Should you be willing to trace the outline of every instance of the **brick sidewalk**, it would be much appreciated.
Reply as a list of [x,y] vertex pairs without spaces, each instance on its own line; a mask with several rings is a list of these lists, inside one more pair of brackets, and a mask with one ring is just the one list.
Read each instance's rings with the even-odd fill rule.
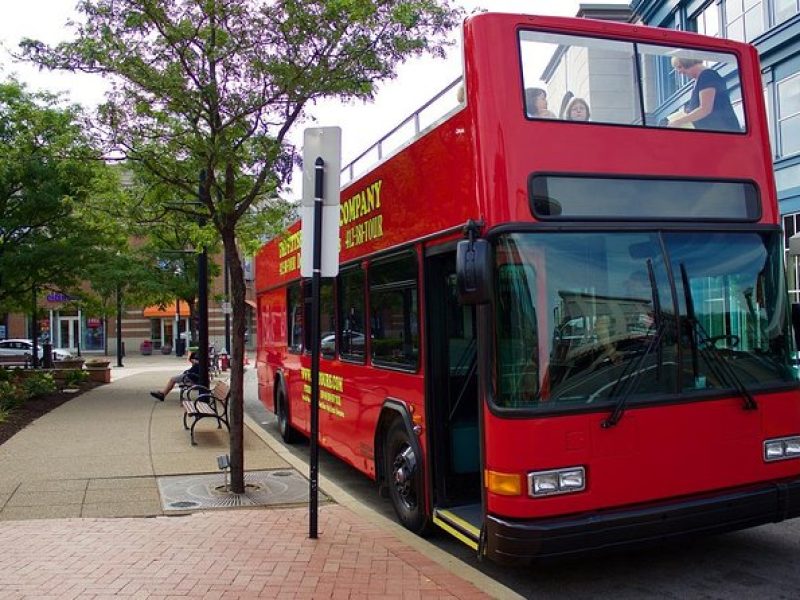
[[126,597],[141,599],[170,598],[265,598],[310,599],[326,598],[465,599],[489,598],[479,590],[379,528],[360,521],[356,515],[341,506],[329,505],[320,507],[319,540],[308,540],[308,509],[232,510],[196,513],[186,517],[160,517],[152,519],[65,519],[7,522],[0,523],[0,597],[50,599]]

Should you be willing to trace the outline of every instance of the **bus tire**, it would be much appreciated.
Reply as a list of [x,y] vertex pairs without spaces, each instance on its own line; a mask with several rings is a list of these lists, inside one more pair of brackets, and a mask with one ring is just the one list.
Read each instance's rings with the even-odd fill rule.
[[276,394],[276,415],[278,424],[279,432],[283,441],[290,444],[298,441],[299,436],[296,430],[291,426],[288,399],[282,381]]
[[420,459],[415,454],[407,429],[401,419],[394,419],[388,430],[384,439],[384,465],[385,481],[391,502],[401,524],[414,533],[425,536],[431,532],[432,527],[425,509],[424,496],[424,481]]

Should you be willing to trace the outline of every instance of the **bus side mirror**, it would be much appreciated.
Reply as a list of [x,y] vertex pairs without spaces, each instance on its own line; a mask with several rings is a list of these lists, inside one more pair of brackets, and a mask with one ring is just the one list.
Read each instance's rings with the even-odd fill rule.
[[490,246],[487,240],[482,239],[464,240],[457,243],[456,270],[459,299],[462,304],[469,305],[486,304],[491,300],[492,278],[492,264]]

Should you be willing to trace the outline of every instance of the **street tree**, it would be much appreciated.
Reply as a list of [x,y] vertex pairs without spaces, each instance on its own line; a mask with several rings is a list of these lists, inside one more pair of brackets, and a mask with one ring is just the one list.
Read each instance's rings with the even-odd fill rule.
[[397,64],[414,55],[443,55],[447,34],[463,16],[448,0],[83,0],[77,7],[83,18],[73,25],[76,39],[51,47],[34,40],[22,41],[22,55],[43,67],[108,75],[113,84],[106,103],[100,108],[97,122],[112,147],[187,197],[197,193],[202,211],[222,239],[230,277],[233,318],[231,392],[231,467],[233,492],[244,491],[242,382],[245,324],[245,282],[237,237],[242,235],[242,223],[268,209],[289,178],[298,156],[286,137],[312,103],[323,97],[371,99],[378,82],[395,76]]
[[10,80],[0,83],[0,306],[5,310],[30,309],[32,296],[38,290],[64,291],[77,286],[87,264],[102,259],[103,249],[107,242],[107,230],[97,222],[89,207],[93,201],[116,194],[117,182],[90,139],[85,135],[78,107],[67,106],[55,95],[29,92],[20,82]]

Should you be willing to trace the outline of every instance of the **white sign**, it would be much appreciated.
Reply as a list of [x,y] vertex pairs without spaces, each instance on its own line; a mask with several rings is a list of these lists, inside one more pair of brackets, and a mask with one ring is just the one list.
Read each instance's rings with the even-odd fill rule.
[[231,303],[227,301],[223,301],[221,304],[221,311],[225,314],[231,314],[232,312],[232,307]]
[[334,277],[338,275],[339,257],[339,217],[341,154],[341,129],[337,127],[307,128],[304,132],[303,163],[303,186],[301,213],[302,227],[301,258],[301,277],[309,277],[313,276],[313,246],[316,169],[317,159],[323,159],[323,194],[321,257],[321,277]]

